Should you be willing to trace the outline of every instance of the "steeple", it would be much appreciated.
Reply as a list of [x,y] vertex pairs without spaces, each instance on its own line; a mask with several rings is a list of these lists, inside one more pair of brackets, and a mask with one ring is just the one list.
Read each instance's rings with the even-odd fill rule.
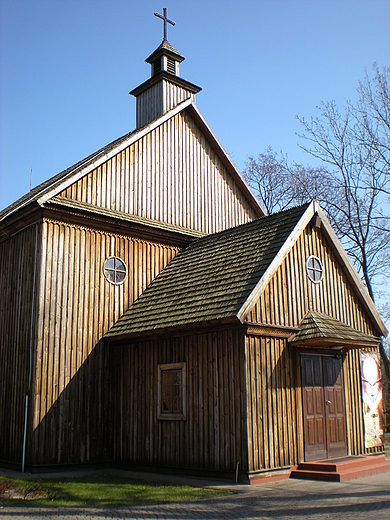
[[156,13],[154,14],[164,21],[164,39],[160,45],[145,61],[151,65],[151,78],[130,92],[137,99],[136,110],[136,128],[138,129],[150,123],[150,122],[163,115],[183,101],[191,97],[195,103],[195,95],[202,89],[180,77],[180,64],[185,58],[175,49],[170,45],[166,38],[167,32],[167,23],[174,25],[176,24],[167,18],[166,10],[164,7],[164,17]]
[[185,58],[175,49],[171,46],[167,40],[163,40],[159,47],[144,61],[151,64],[151,77],[155,76],[162,71],[164,71],[179,77],[180,73],[180,64]]

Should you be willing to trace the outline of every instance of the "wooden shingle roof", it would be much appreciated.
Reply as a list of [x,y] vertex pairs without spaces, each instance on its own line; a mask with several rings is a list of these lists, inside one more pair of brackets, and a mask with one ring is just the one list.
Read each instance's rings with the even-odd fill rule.
[[300,331],[288,341],[294,345],[301,346],[307,346],[322,345],[326,344],[335,347],[352,346],[356,348],[361,347],[368,347],[377,346],[380,342],[380,338],[367,335],[330,316],[310,310],[305,316],[300,325]]
[[238,313],[247,300],[309,206],[305,205],[249,223],[192,242],[186,249],[179,253],[129,309],[124,314],[105,336],[108,339],[118,339],[129,334],[229,318],[238,319]]

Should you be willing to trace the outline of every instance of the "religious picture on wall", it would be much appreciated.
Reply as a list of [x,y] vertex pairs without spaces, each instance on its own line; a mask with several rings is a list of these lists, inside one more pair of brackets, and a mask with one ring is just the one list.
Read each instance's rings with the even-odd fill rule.
[[378,353],[374,352],[360,352],[360,357],[362,381],[363,413],[364,417],[365,439],[365,447],[368,448],[382,446],[384,442],[384,424],[382,394],[382,386],[380,362]]

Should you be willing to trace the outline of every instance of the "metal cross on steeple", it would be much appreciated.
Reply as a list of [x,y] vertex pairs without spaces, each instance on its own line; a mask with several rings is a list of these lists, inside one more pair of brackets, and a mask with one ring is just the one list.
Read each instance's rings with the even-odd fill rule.
[[163,15],[161,15],[158,13],[154,13],[154,15],[164,21],[164,34],[163,41],[167,41],[167,23],[172,24],[170,25],[175,26],[175,22],[172,21],[168,19],[167,14],[167,8],[163,8]]

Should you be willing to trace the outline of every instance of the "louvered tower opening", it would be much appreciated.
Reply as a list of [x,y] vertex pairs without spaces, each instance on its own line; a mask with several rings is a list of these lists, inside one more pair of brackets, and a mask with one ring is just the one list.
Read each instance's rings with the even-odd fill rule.
[[167,72],[171,74],[175,74],[176,73],[175,62],[173,59],[168,57],[167,60]]
[[153,66],[153,74],[154,76],[160,72],[161,72],[161,57],[160,57],[155,60],[154,59]]

